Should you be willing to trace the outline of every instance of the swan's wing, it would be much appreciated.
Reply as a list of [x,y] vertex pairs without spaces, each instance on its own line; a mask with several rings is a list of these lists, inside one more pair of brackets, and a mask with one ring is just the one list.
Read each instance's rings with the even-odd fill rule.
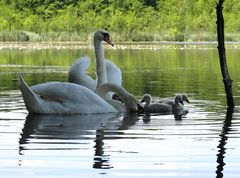
[[29,113],[34,114],[56,114],[65,113],[69,111],[64,107],[62,105],[60,102],[46,100],[41,98],[40,96],[33,92],[29,86],[26,83],[22,77],[23,76],[19,76],[19,88],[21,91],[25,105]]
[[26,107],[30,113],[45,114],[83,114],[102,113],[117,112],[117,110],[103,99],[91,90],[87,88],[80,85],[66,82],[50,82],[44,83],[30,87],[27,85],[21,76],[19,82],[19,87],[22,93],[23,97]]
[[159,100],[158,99],[157,103],[161,103],[166,104],[173,106],[174,104],[174,100],[168,98],[164,98]]
[[106,67],[107,77],[108,83],[111,83],[116,84],[120,86],[122,85],[122,74],[120,68],[118,68],[115,64],[108,60],[105,61]]
[[96,100],[100,98],[96,93],[89,89],[83,86],[77,84],[65,82],[48,82],[36,85],[30,87],[32,91],[40,96],[49,100],[58,101],[64,103],[62,102],[82,103],[89,104],[92,102],[96,99]]
[[169,104],[159,103],[151,103],[151,104],[146,106],[145,104],[145,106],[146,112],[156,113],[169,114],[172,112],[172,106],[168,105]]
[[89,75],[86,74],[86,70],[87,70],[90,64],[90,58],[87,56],[85,56],[80,58],[73,64],[68,73],[68,80],[69,82],[78,84],[86,87],[94,91],[95,91],[96,87],[96,81],[92,79]]

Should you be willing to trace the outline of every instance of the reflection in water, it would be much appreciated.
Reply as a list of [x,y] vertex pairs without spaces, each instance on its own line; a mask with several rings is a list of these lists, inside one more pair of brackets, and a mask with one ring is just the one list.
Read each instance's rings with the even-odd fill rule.
[[220,150],[218,150],[219,153],[217,155],[217,162],[218,164],[216,172],[216,178],[221,178],[223,177],[223,173],[222,172],[225,165],[224,158],[226,153],[226,149],[225,146],[227,142],[228,138],[227,134],[228,134],[231,129],[232,119],[233,110],[232,108],[228,108],[227,111],[225,121],[224,121],[221,134],[219,135],[220,137],[219,145],[216,147]]
[[[94,147],[95,149],[94,161],[93,168],[104,169],[109,169],[114,167],[110,164],[110,155],[105,155],[104,152],[104,140],[107,139],[112,139],[112,137],[105,137],[105,134],[112,133],[110,132],[105,133],[105,130],[113,129],[124,130],[128,129],[131,125],[133,125],[137,122],[138,118],[138,114],[136,113],[128,113],[124,115],[122,120],[116,124],[115,122],[114,124],[114,128],[111,121],[108,125],[103,126],[96,130],[96,136],[95,143],[96,143]],[[119,132],[118,134],[120,134]]]
[[[69,116],[49,115],[28,115],[22,131],[22,136],[19,141],[19,154],[24,155],[24,150],[38,149],[67,149],[71,150],[75,149],[79,149],[78,147],[74,146],[71,147],[71,143],[76,146],[76,140],[86,140],[91,139],[91,135],[93,135],[96,130],[103,125],[105,125],[112,119],[117,118],[117,115],[111,114],[93,114],[91,115],[73,115]],[[56,145],[55,148],[44,147],[42,148],[28,147],[28,143],[29,144],[39,143],[41,139],[46,140],[47,144],[51,144],[50,140],[56,140],[58,141],[52,144],[66,144],[66,148],[58,148],[60,145]],[[40,144],[44,144],[43,140]]]
[[[24,155],[24,151],[29,150],[39,149],[31,146],[30,145],[28,149],[28,144],[40,143],[45,144],[41,139],[46,139],[47,144],[50,144],[48,140],[58,140],[56,144],[67,144],[63,141],[66,140],[68,144],[72,142],[77,143],[73,141],[90,139],[91,135],[96,135],[94,140],[95,144],[94,146],[95,150],[93,168],[104,169],[108,169],[112,168],[110,161],[110,155],[106,155],[104,152],[104,139],[111,139],[111,136],[105,137],[105,135],[112,132],[104,132],[107,130],[115,130],[122,129],[120,130],[128,129],[130,126],[135,124],[138,119],[138,115],[134,113],[130,113],[123,116],[114,114],[103,114],[81,115],[64,116],[52,115],[28,115],[22,131],[21,137],[19,141],[19,156]],[[66,148],[58,148],[56,145],[56,148],[49,147],[40,149],[68,149],[70,150],[81,149],[77,147],[71,148],[70,146]],[[19,167],[22,164],[23,160],[19,160]]]
[[[173,112],[174,118],[176,121],[180,121],[184,118],[185,118],[188,113],[188,110],[183,109],[179,109],[177,110],[176,110]],[[151,115],[155,116],[162,115],[172,115],[170,114],[169,114],[153,113],[155,114],[148,113],[144,113],[146,114],[143,114],[143,121],[146,123],[150,121],[151,119]]]
[[94,161],[93,168],[106,169],[112,168],[112,167],[109,162],[109,155],[104,155],[104,129],[98,129],[96,132],[96,136],[95,143],[96,143],[94,147],[95,148]]
[[[222,76],[217,67],[218,63],[218,54],[215,46],[214,49],[188,49],[134,50],[129,49],[112,51],[106,49],[106,54],[115,64],[121,68],[123,75],[123,86],[139,98],[145,93],[150,93],[155,99],[172,96],[180,92],[188,94],[192,101],[188,108],[189,112],[187,116],[180,121],[175,121],[173,115],[144,117],[144,115],[135,119],[123,119],[123,116],[110,115],[90,116],[28,116],[25,121],[27,112],[17,85],[17,73],[24,73],[27,82],[31,85],[48,81],[66,81],[67,72],[72,63],[80,56],[87,54],[92,57],[95,51],[89,50],[0,50],[0,153],[0,165],[1,177],[35,178],[46,177],[53,178],[60,177],[64,178],[89,177],[104,177],[103,172],[109,177],[165,177],[177,178],[182,177],[187,178],[204,177],[222,177],[235,177],[239,177],[240,120],[234,119],[232,124],[227,120],[224,127],[222,122],[225,118],[225,92],[222,86]],[[227,49],[229,57],[229,68],[234,79],[234,90],[237,98],[239,99],[240,64],[239,60],[240,50],[232,49]],[[95,68],[91,68],[88,72],[90,76],[95,76]],[[239,117],[239,102],[234,115]],[[92,169],[97,166],[102,169]],[[8,52],[12,53],[11,59]],[[128,129],[123,131],[117,129]]]

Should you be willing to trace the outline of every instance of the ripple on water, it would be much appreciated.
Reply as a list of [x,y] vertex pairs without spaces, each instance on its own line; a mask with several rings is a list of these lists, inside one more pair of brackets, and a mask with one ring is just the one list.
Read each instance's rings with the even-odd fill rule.
[[[224,115],[220,116],[213,112],[207,112],[203,109],[199,108],[202,102],[193,102],[193,104],[188,106],[190,111],[188,115],[180,121],[175,120],[173,115],[153,115],[147,119],[143,116],[130,115],[126,116],[110,114],[99,115],[71,116],[28,116],[23,112],[1,112],[0,123],[1,152],[8,153],[1,156],[0,166],[8,168],[2,170],[4,175],[11,175],[11,169],[14,173],[18,172],[20,177],[26,177],[26,173],[19,171],[19,167],[27,172],[31,169],[32,171],[30,175],[41,175],[50,174],[49,167],[57,172],[53,177],[67,174],[71,170],[76,173],[71,172],[72,178],[81,175],[87,177],[105,174],[110,177],[148,176],[151,177],[189,177],[204,176],[208,177],[215,175],[218,146],[222,130]],[[229,141],[225,149],[230,156],[235,155],[239,145],[235,140],[239,139],[239,121],[234,119],[229,131],[225,136],[229,137]],[[236,159],[232,158],[233,169],[237,168],[238,164]],[[23,104],[19,97],[14,97],[18,103],[21,108]],[[7,102],[5,104],[12,105]],[[4,99],[5,95],[2,100],[8,101]]]

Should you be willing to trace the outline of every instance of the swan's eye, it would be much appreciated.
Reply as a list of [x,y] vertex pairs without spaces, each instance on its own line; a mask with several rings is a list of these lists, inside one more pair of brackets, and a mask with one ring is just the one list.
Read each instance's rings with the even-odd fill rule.
[[113,46],[115,45],[111,42],[110,38],[109,33],[103,33],[104,39],[102,39],[110,45]]
[[104,39],[107,38],[109,38],[109,34],[107,33],[103,33]]

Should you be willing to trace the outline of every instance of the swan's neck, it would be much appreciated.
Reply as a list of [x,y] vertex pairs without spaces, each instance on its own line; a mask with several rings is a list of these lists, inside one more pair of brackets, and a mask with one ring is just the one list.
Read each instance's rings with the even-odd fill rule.
[[145,105],[149,106],[151,102],[151,100],[147,100]]
[[103,46],[102,42],[98,40],[94,39],[95,56],[96,58],[96,69],[98,78],[97,79],[97,88],[103,84],[107,82],[107,78],[106,69],[104,53]]
[[113,92],[117,94],[122,100],[125,106],[127,112],[136,112],[138,111],[138,107],[139,101],[131,94],[122,87],[114,84],[113,84],[108,83],[103,85],[97,89],[97,94],[99,94],[102,98],[106,99],[108,98],[107,96],[108,92]]

